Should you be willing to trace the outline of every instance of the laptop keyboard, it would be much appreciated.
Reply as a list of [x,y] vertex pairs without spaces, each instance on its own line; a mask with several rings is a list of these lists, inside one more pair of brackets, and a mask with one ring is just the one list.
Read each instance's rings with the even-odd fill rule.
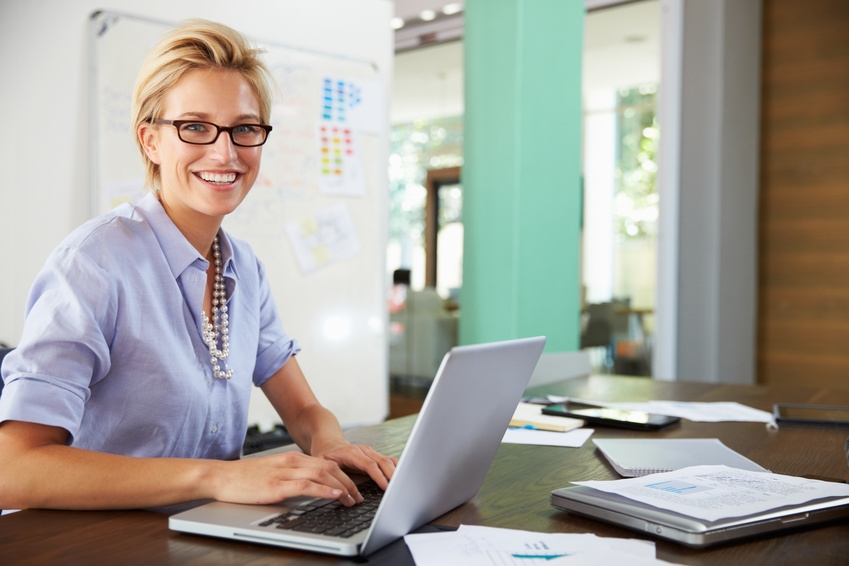
[[259,526],[347,538],[369,527],[371,523],[384,492],[375,482],[370,480],[357,486],[364,499],[363,503],[350,507],[346,507],[336,500],[319,499],[308,501],[287,512],[262,522]]

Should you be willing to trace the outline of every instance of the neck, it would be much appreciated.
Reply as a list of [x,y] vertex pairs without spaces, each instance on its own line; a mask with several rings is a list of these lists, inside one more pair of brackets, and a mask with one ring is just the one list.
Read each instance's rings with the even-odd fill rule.
[[195,249],[204,257],[211,261],[212,247],[213,242],[220,229],[223,217],[204,215],[188,209],[173,206],[159,193],[158,198],[166,213],[178,229]]

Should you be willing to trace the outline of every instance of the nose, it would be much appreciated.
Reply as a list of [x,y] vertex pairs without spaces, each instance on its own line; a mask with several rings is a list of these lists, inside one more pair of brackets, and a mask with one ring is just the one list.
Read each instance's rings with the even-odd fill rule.
[[237,147],[233,143],[229,133],[230,132],[220,132],[218,137],[210,147],[212,148],[212,157],[216,157],[223,163],[228,163],[237,159]]

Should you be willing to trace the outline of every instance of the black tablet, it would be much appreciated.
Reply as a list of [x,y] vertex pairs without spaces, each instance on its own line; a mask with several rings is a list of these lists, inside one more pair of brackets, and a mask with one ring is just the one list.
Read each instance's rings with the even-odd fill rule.
[[639,430],[657,430],[673,424],[679,422],[680,418],[637,411],[600,407],[590,407],[585,405],[565,404],[548,405],[542,409],[543,414],[581,419],[590,425],[606,426]]
[[811,405],[801,404],[775,404],[773,411],[777,424],[814,426],[849,427],[849,407],[843,406]]

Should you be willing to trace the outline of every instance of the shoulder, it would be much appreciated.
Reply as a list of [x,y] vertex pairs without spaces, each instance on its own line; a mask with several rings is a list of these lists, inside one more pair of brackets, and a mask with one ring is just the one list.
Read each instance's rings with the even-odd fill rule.
[[126,203],[107,213],[96,217],[84,223],[64,238],[54,251],[54,255],[78,255],[88,257],[97,264],[107,267],[113,261],[122,259],[133,253],[138,246],[145,247],[149,246],[155,238],[145,218],[134,205]]

